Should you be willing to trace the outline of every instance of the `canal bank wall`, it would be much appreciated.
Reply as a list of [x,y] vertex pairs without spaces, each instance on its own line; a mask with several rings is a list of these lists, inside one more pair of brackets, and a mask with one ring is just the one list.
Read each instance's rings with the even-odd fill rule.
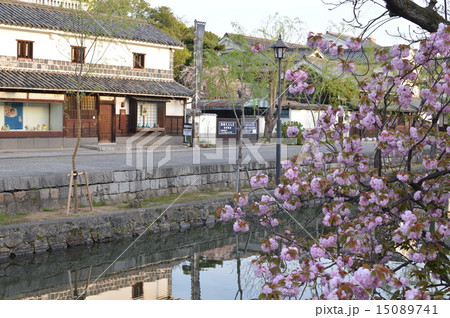
[[[217,165],[203,165],[160,168],[147,170],[108,171],[100,172],[88,172],[89,191],[94,202],[114,203],[181,193],[192,193],[205,190],[223,190],[235,187],[236,173],[236,165],[228,164],[219,164]],[[0,178],[0,214],[10,215],[55,209],[67,206],[67,202],[69,190],[69,178],[66,173],[62,175],[53,175],[22,177]],[[240,180],[248,180],[248,177],[260,172],[267,174],[271,177],[275,174],[275,162],[267,162],[263,163],[251,162],[246,165],[248,171],[240,171]],[[80,198],[81,204],[88,206],[87,186],[86,188],[83,176],[79,180]]]
[[217,209],[232,203],[230,198],[218,198],[198,201],[189,203],[136,209],[55,220],[0,226],[0,261],[12,257],[43,253],[50,251],[61,250],[77,246],[114,241],[134,237],[146,233],[152,234],[185,230],[191,228],[214,225],[219,220],[216,214]]

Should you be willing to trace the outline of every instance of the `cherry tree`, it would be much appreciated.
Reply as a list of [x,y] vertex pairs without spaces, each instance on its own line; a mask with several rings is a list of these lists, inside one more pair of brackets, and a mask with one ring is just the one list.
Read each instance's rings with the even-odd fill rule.
[[[254,275],[264,278],[260,299],[300,298],[304,290],[309,289],[314,299],[435,299],[448,298],[450,294],[449,229],[448,217],[450,154],[450,127],[445,129],[438,124],[450,113],[450,26],[440,24],[438,30],[422,41],[415,55],[408,45],[396,45],[389,49],[380,49],[375,54],[380,65],[370,76],[362,78],[355,74],[355,63],[343,55],[343,47],[324,40],[321,34],[308,34],[308,46],[329,51],[342,71],[352,73],[359,82],[360,90],[359,110],[351,112],[349,121],[345,121],[345,109],[341,106],[326,106],[313,128],[302,132],[304,144],[301,154],[283,162],[283,173],[279,184],[271,192],[268,188],[269,177],[260,173],[250,178],[252,189],[266,189],[264,195],[255,202],[250,202],[246,193],[235,193],[235,206],[228,205],[218,211],[222,221],[231,221],[235,232],[246,232],[252,227],[262,226],[269,235],[261,243],[261,254],[254,262]],[[295,222],[312,200],[319,203],[316,216],[322,222],[324,235],[316,236],[307,232],[295,233],[286,226],[283,215]],[[285,78],[290,80],[290,93],[310,93],[313,89],[304,70],[287,70]],[[377,138],[374,155],[364,155],[361,136],[349,134],[352,127],[363,130],[377,130]],[[345,46],[352,50],[360,50],[362,39],[348,38]],[[286,131],[291,138],[300,132],[293,127]],[[409,115],[400,117],[407,109]]]

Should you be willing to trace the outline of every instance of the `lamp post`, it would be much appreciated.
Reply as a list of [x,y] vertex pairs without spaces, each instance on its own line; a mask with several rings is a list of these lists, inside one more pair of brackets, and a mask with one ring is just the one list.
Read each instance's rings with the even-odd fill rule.
[[276,180],[277,186],[280,182],[281,170],[281,61],[285,56],[285,52],[288,47],[282,40],[280,35],[278,40],[271,47],[274,51],[274,56],[277,61],[278,59],[278,81],[277,104],[277,134],[276,155]]

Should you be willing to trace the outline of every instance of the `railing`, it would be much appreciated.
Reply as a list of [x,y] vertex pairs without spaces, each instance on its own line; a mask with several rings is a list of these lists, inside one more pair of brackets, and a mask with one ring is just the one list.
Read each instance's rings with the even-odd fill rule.
[[79,4],[79,1],[73,0],[21,0],[21,1],[25,2],[38,4],[51,6],[67,8],[78,8]]

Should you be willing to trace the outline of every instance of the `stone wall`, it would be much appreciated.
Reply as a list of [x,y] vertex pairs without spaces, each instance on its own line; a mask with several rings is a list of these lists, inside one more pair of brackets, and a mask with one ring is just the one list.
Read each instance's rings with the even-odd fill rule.
[[[212,165],[172,167],[149,170],[136,170],[93,172],[88,174],[89,188],[93,201],[111,203],[179,193],[185,192],[190,193],[203,190],[216,190],[233,188],[235,184],[235,165],[224,164],[220,165]],[[28,177],[20,177],[0,178],[0,212],[6,214],[28,213],[63,207],[67,205],[69,178],[67,174],[62,175],[52,175]],[[248,164],[249,175],[255,175],[258,171],[274,175],[275,163],[260,164],[255,162]],[[81,178],[81,203],[88,206],[87,193],[83,178]],[[247,180],[247,171],[240,173],[241,180]]]
[[216,214],[217,209],[230,202],[230,198],[220,198],[197,201],[193,203],[178,204],[148,208],[144,208],[79,217],[48,221],[27,223],[0,227],[0,260],[13,256],[21,256],[36,253],[42,253],[48,251],[65,249],[70,247],[111,241],[140,235],[146,233],[159,233],[180,230],[207,225],[212,225],[218,221]]
[[[4,68],[37,71],[35,70],[42,71],[75,74],[78,66],[70,61],[57,60],[33,58],[32,60],[18,59],[14,56],[0,56],[0,64]],[[86,63],[91,75],[95,75],[142,78],[157,80],[173,80],[173,69],[167,70],[146,68],[141,70],[134,69],[130,66],[124,66],[101,64],[90,65],[89,63]],[[171,61],[173,58],[171,53],[171,55]]]

